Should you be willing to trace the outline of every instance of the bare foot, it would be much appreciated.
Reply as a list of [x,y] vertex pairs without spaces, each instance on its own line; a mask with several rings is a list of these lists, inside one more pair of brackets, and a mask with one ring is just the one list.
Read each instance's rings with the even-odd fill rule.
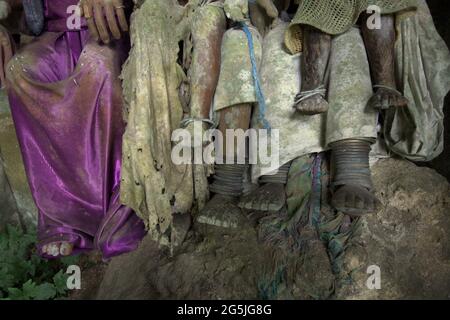
[[267,183],[249,194],[241,198],[239,203],[239,207],[243,209],[259,211],[271,211],[276,212],[282,209],[286,202],[285,188],[284,184],[278,183]]
[[73,246],[71,243],[67,242],[55,242],[43,246],[42,251],[42,253],[46,254],[46,255],[54,257],[63,256],[69,256],[72,254],[73,250]]
[[392,89],[381,87],[382,88],[377,88],[375,93],[369,101],[369,105],[376,109],[386,110],[392,107],[405,107],[408,103],[408,99],[401,94],[401,93],[394,89]]
[[380,202],[373,193],[366,188],[361,186],[355,185],[345,185],[338,188],[336,192],[334,192],[332,199],[332,204],[334,208],[343,213],[352,216],[360,216],[371,213],[376,212],[380,206]]
[[329,110],[329,105],[327,101],[319,94],[317,94],[294,104],[294,109],[296,109],[299,113],[307,115],[314,115],[318,114],[325,113]]

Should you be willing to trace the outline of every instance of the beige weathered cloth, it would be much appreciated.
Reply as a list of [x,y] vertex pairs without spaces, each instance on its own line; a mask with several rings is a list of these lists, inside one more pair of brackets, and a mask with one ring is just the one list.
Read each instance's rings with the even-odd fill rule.
[[386,113],[384,123],[384,134],[388,148],[393,152],[401,156],[414,161],[430,161],[439,155],[444,150],[444,116],[443,107],[445,98],[450,89],[450,53],[447,46],[435,28],[431,14],[425,0],[418,0],[418,10],[416,15],[403,17],[398,17],[397,30],[398,37],[396,45],[397,78],[401,84],[401,90],[409,100],[408,108],[392,109]]
[[224,10],[227,18],[233,21],[238,22],[242,22],[247,20],[249,16],[249,9],[248,0],[224,0]]
[[[157,240],[164,244],[168,243],[167,232],[171,226],[173,214],[190,212],[197,201],[204,203],[207,193],[206,169],[191,165],[175,165],[171,158],[173,144],[171,140],[172,132],[180,127],[180,123],[184,116],[179,90],[180,83],[187,77],[178,62],[179,42],[188,41],[193,22],[200,17],[206,18],[218,16],[211,13],[207,14],[201,13],[201,10],[223,10],[213,5],[202,6],[199,0],[192,0],[184,7],[180,6],[176,0],[147,0],[132,14],[131,35],[132,47],[129,58],[124,67],[122,75],[123,79],[127,126],[123,141],[123,156],[121,194],[121,202],[134,209],[145,222],[150,234]],[[196,110],[201,109],[195,106],[190,109]],[[207,20],[204,27],[208,27]]]
[[0,20],[6,19],[8,17],[12,10],[11,7],[8,2],[4,1],[5,0],[0,0]]
[[[284,49],[284,34],[289,24],[285,23],[280,23],[265,37],[263,45],[264,49],[260,73],[267,106],[266,117],[273,130],[279,130],[280,165],[287,163],[303,155],[327,150],[329,143],[345,139],[354,138],[376,139],[377,135],[376,127],[377,121],[377,113],[365,107],[372,94],[372,88],[369,67],[363,41],[359,29],[353,28],[341,35],[333,39],[329,76],[329,96],[330,110],[327,115],[306,116],[298,114],[292,107],[294,99],[300,88],[300,54],[294,55],[288,54]],[[252,168],[252,179],[256,182],[259,177],[270,173],[279,168],[254,164]],[[253,127],[259,129],[258,112],[255,107],[253,122]]]
[[[237,104],[250,103],[256,103],[257,100],[255,90],[254,82],[252,74],[252,66],[250,58],[248,42],[246,35],[241,29],[230,29],[225,34],[222,41],[221,62],[221,67],[219,80],[214,99],[214,110],[217,111]],[[256,59],[259,66],[261,61],[262,51],[262,40],[256,28],[249,26],[250,30],[252,34]]]
[[[122,201],[137,211],[147,224],[151,233],[159,237],[167,231],[171,224],[173,212],[188,212],[195,201],[205,196],[194,192],[194,179],[202,187],[197,190],[206,190],[205,170],[194,176],[192,166],[174,166],[170,158],[171,147],[170,134],[178,127],[183,114],[177,88],[179,84],[186,76],[177,63],[178,42],[187,36],[189,28],[186,8],[179,7],[175,0],[154,0],[145,2],[134,14],[131,30],[133,46],[129,60],[123,72],[125,97],[128,105],[127,119],[128,127],[124,140]],[[257,32],[253,31],[257,61],[263,60],[260,68],[263,89],[267,100],[267,118],[274,129],[280,129],[280,165],[304,154],[325,150],[330,142],[350,138],[376,138],[376,114],[366,106],[372,92],[369,67],[360,31],[354,27],[334,39],[329,74],[329,93],[330,110],[327,116],[303,117],[295,114],[292,108],[294,97],[300,91],[299,55],[289,55],[283,49],[283,34],[288,24],[279,23],[267,36],[263,44]],[[409,105],[406,119],[398,114],[393,114],[390,129],[384,133],[390,138],[389,146],[396,152],[410,158],[417,156],[428,158],[440,153],[442,145],[442,111],[443,99],[450,86],[450,57],[448,50],[432,25],[432,19],[423,0],[419,16],[397,20],[401,36],[397,44],[397,57],[399,76],[404,84],[405,95],[414,102]],[[241,30],[229,30],[224,38],[222,49],[223,64],[216,94],[215,106],[217,110],[244,103],[256,103],[246,36]],[[269,173],[275,168],[253,167],[253,178]],[[410,118],[417,126],[407,126]],[[409,131],[403,131],[405,124]]]
[[[390,151],[408,159],[416,161],[428,161],[438,156],[443,150],[444,115],[443,110],[444,99],[450,89],[450,53],[445,43],[435,29],[432,18],[425,0],[419,0],[416,14],[405,13],[397,16],[397,32],[398,36],[396,47],[397,77],[402,85],[401,89],[409,100],[407,108],[391,109],[384,114],[384,139],[382,144]],[[350,138],[368,138],[372,139],[377,137],[377,113],[367,105],[373,93],[370,75],[370,70],[363,40],[358,29],[354,28],[333,38],[329,70],[328,99],[330,106],[326,122],[322,129],[323,150],[332,142]],[[280,128],[280,165],[285,163],[305,153],[301,131],[312,141],[310,152],[316,152],[317,146],[314,139],[311,140],[308,129],[296,130],[300,125],[288,117],[293,98],[300,88],[299,82],[297,92],[286,86],[287,70],[296,70],[296,65],[292,62],[282,66],[283,61],[290,61],[280,53],[271,53],[279,57],[266,65],[266,54],[264,51],[261,72],[263,79],[263,84],[268,104],[266,117],[274,128]],[[270,168],[253,167],[253,179],[270,172]],[[285,101],[274,102],[272,95],[276,98],[283,96],[286,90],[290,90],[291,98],[287,95]],[[268,44],[270,37],[277,33],[276,29],[264,40],[264,50],[275,47]],[[375,148],[374,157],[383,156],[377,152],[383,149]],[[277,83],[283,83],[282,89]],[[292,60],[299,55],[292,55]]]
[[370,69],[364,43],[361,32],[358,28],[351,28],[346,32],[333,38],[329,69],[328,92],[328,98],[330,109],[327,115],[326,134],[326,140],[327,146],[331,143],[345,139],[364,138],[376,139],[377,135],[377,124],[378,112],[368,106],[368,103],[373,94],[372,83],[370,73]]
[[[304,154],[323,151],[324,147],[323,130],[327,118],[323,115],[309,116],[301,115],[292,108],[294,99],[300,88],[300,54],[290,55],[283,50],[283,44],[284,34],[288,24],[280,22],[277,26],[268,33],[263,42],[264,49],[260,72],[261,81],[267,105],[266,116],[273,130],[279,130],[280,166]],[[269,166],[252,165],[252,181],[277,169]],[[252,124],[253,128],[262,128],[258,118],[259,114],[258,108],[255,108]]]

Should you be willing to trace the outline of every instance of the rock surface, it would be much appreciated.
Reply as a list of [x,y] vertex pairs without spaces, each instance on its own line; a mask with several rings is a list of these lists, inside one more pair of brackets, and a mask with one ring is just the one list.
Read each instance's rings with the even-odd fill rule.
[[[363,219],[360,234],[354,238],[344,257],[344,266],[340,274],[333,274],[325,246],[319,241],[312,241],[300,255],[289,257],[287,277],[277,284],[275,299],[385,299],[450,298],[450,185],[444,178],[431,169],[423,168],[402,160],[387,159],[379,162],[373,167],[374,181],[383,205],[382,210],[376,214]],[[248,299],[263,298],[261,288],[265,275],[269,274],[273,267],[274,252],[259,243],[256,230],[250,223],[235,231],[228,231],[212,228],[191,230],[188,241],[171,256],[149,239],[145,239],[137,251],[114,259],[108,265],[103,280],[95,297],[101,299],[123,298],[128,299]],[[370,275],[366,272],[370,266],[379,266],[381,290],[371,290],[366,286]],[[339,281],[349,276],[353,281]]]
[[[450,187],[446,179],[431,169],[417,167],[412,163],[390,159],[379,163],[373,169],[374,181],[384,208],[376,215],[370,216],[364,221],[359,241],[364,249],[347,252],[345,260],[350,265],[354,264],[359,260],[364,267],[353,274],[354,283],[337,289],[336,294],[337,298],[369,299],[450,299]],[[366,283],[368,278],[367,269],[371,265],[379,266],[381,273],[381,290],[368,290]]]

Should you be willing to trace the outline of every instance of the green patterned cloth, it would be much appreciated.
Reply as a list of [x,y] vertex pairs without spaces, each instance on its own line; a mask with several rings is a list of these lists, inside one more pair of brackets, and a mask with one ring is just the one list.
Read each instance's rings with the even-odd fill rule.
[[[297,273],[299,269],[295,264],[302,265],[302,271],[309,262],[311,250],[318,251],[324,250],[331,263],[332,271],[336,278],[336,285],[341,285],[352,281],[352,273],[357,270],[360,266],[345,264],[346,252],[359,244],[358,242],[362,224],[360,219],[355,219],[349,225],[344,214],[336,211],[330,205],[330,166],[325,154],[313,154],[299,157],[293,161],[289,171],[288,182],[286,186],[287,204],[286,208],[276,213],[267,215],[259,221],[258,232],[261,241],[269,248],[273,248],[274,254],[272,254],[273,263],[271,268],[265,267],[263,276],[259,280],[258,287],[261,299],[281,299],[284,289],[294,282],[291,277],[293,273]],[[321,288],[306,281],[303,285],[308,295],[315,299],[328,299],[333,293],[334,287]],[[296,258],[296,263],[292,263],[292,257]]]
[[[300,24],[312,26],[332,35],[342,34],[351,28],[356,22],[362,12],[366,10],[371,5],[375,5],[380,8],[382,14],[396,13],[411,10],[415,10],[417,6],[416,0],[301,0],[296,14],[291,24],[291,27]],[[290,47],[290,41],[286,41],[286,45],[291,52],[296,53],[295,48]],[[289,39],[292,28],[288,28],[287,39]]]

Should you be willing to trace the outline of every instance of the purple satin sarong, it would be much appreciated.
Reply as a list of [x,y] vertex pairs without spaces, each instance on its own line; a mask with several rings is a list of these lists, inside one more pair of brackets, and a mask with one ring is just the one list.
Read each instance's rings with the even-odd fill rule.
[[40,253],[43,245],[53,242],[68,241],[75,245],[75,253],[98,248],[106,259],[135,249],[145,233],[144,224],[132,210],[120,204],[119,199],[122,136],[125,128],[122,116],[123,101],[121,83],[119,77],[128,49],[127,41],[119,41],[107,46],[102,46],[89,39],[88,31],[83,27],[81,31],[60,30],[66,17],[66,10],[69,5],[76,5],[79,0],[46,0],[47,31],[34,41],[23,48],[8,65],[8,93],[14,121],[31,190],[39,211],[38,232]]

